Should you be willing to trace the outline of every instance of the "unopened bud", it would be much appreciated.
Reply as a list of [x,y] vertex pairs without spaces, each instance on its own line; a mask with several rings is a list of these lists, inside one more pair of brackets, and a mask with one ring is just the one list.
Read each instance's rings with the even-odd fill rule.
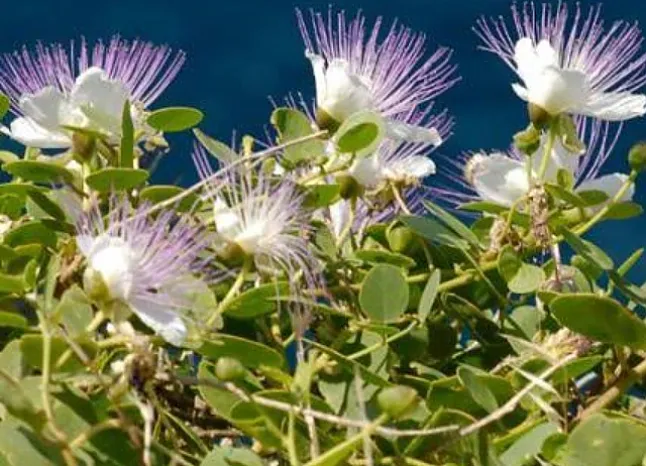
[[218,359],[215,368],[215,374],[220,380],[225,382],[239,380],[245,376],[245,369],[240,362],[236,359],[228,357],[222,357]]
[[340,187],[340,194],[341,198],[348,200],[349,199],[355,199],[360,197],[363,195],[364,189],[362,185],[353,177],[349,175],[341,175],[336,178],[336,180]]
[[405,417],[413,411],[417,405],[418,401],[418,397],[417,393],[413,388],[405,386],[397,386],[384,389],[379,394],[377,399],[380,409],[394,419],[400,419]]
[[628,159],[631,169],[637,172],[641,172],[646,170],[646,142],[642,142],[634,145],[630,150]]
[[534,154],[539,149],[541,140],[541,135],[540,131],[534,124],[530,124],[526,129],[515,134],[513,138],[515,147],[523,153],[529,156]]
[[409,228],[405,226],[399,226],[389,229],[386,233],[386,237],[391,251],[399,253],[405,252],[413,243],[416,237],[415,233]]

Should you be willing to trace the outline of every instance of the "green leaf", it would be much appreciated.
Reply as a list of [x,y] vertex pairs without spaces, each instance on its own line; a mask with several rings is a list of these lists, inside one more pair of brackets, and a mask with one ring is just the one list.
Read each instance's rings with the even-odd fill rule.
[[53,218],[60,221],[65,221],[66,217],[65,213],[61,207],[57,203],[52,200],[45,194],[38,190],[28,190],[28,195],[35,204],[44,212]]
[[334,135],[334,139],[340,152],[356,154],[358,157],[365,156],[373,152],[379,145],[385,133],[384,122],[381,116],[376,113],[368,111],[362,111],[354,114],[345,120]]
[[228,447],[220,447],[216,446],[212,452],[203,459],[199,466],[265,466],[261,458],[256,455],[252,450],[248,449]]
[[578,425],[571,433],[564,447],[559,451],[555,463],[560,466],[639,466],[646,455],[646,427],[639,423],[625,418],[619,418],[613,419],[601,414],[595,414]]
[[405,278],[400,268],[390,265],[382,264],[374,267],[366,276],[362,284],[359,296],[359,301],[362,309],[373,322],[385,323],[396,322],[407,308],[409,299],[409,288]]
[[454,233],[446,227],[431,218],[414,216],[403,216],[399,219],[418,234],[428,240],[437,243],[461,249],[468,249],[468,243],[464,240],[460,238]]
[[27,328],[28,324],[27,319],[23,316],[15,313],[0,311],[0,328],[5,327],[22,329]]
[[122,113],[122,125],[121,123],[122,134],[120,147],[119,162],[119,167],[129,168],[133,168],[134,146],[134,128],[132,120],[130,104],[129,100],[125,101]]
[[458,379],[477,403],[488,412],[493,412],[514,395],[514,390],[509,382],[501,377],[491,375],[485,372],[470,366],[459,366],[457,373]]
[[609,298],[591,294],[569,295],[559,296],[550,303],[550,308],[554,316],[565,326],[576,332],[598,341],[611,344],[628,346],[635,349],[646,349],[646,324],[619,303]]
[[[141,200],[155,204],[165,201],[186,191],[180,187],[172,185],[154,185],[152,186],[147,186],[141,190],[139,196]],[[177,204],[172,207],[177,210],[183,212],[190,210],[199,205],[200,201],[197,195],[192,193],[183,197]]]
[[646,289],[643,288],[632,283],[625,279],[620,275],[616,272],[612,271],[609,274],[609,278],[622,293],[633,301],[642,305],[646,307]]
[[555,198],[563,201],[575,207],[583,208],[587,206],[587,202],[576,193],[570,190],[559,185],[551,184],[545,184],[545,188],[549,194]]
[[522,261],[511,245],[505,245],[501,250],[498,257],[498,271],[503,279],[508,282],[516,276],[523,264]]
[[64,326],[67,332],[74,337],[84,334],[93,317],[92,307],[90,301],[81,288],[77,284],[65,291],[54,311],[54,314]]
[[534,464],[533,458],[540,453],[544,441],[550,436],[558,431],[558,425],[548,422],[539,424],[523,435],[510,447],[501,455],[500,460],[507,466],[525,466],[529,464]]
[[575,182],[574,175],[569,169],[562,168],[557,171],[557,182],[559,186],[570,191],[574,188]]
[[[278,108],[273,111],[270,121],[275,128],[279,135],[279,140],[281,144],[285,143],[308,136],[314,133],[310,120],[304,113],[292,108]],[[312,139],[302,143],[288,146],[283,151],[283,156],[286,161],[294,165],[307,160],[312,160],[325,154],[325,143],[319,139]]]
[[14,248],[22,245],[41,244],[48,247],[53,248],[56,246],[57,240],[57,236],[40,221],[32,221],[24,223],[6,234],[4,240],[7,245]]
[[205,341],[197,351],[204,356],[214,361],[222,357],[230,357],[236,359],[247,368],[258,368],[261,366],[273,366],[281,369],[285,367],[285,361],[282,355],[275,350],[262,344],[232,335],[218,334],[213,341]]
[[421,322],[426,321],[432,310],[433,305],[437,296],[441,278],[441,274],[439,269],[435,269],[431,274],[422,294],[418,307],[418,316]]
[[195,128],[193,132],[198,140],[207,151],[219,161],[225,163],[231,163],[239,158],[238,154],[232,150],[229,146],[208,136],[199,129]]
[[0,273],[0,292],[9,293],[22,294],[26,288],[26,284],[24,280],[22,275],[9,275],[4,273]]
[[[43,340],[42,335],[32,334],[27,335],[23,335],[20,340],[20,348],[26,363],[30,366],[36,369],[42,369],[43,365]],[[67,351],[69,347],[66,341],[62,338],[54,337],[51,341],[51,352],[52,370],[55,370],[55,364],[62,355]],[[74,372],[86,368],[74,353],[58,370],[61,372]],[[80,347],[90,359],[94,357],[98,350],[95,343],[85,340],[78,340],[77,343]]]
[[641,205],[634,202],[623,202],[619,203],[610,205],[608,211],[603,218],[607,220],[623,220],[636,217],[642,215],[643,209]]
[[277,282],[258,286],[242,293],[234,299],[224,308],[223,313],[230,317],[244,319],[252,319],[257,317],[275,312],[277,308],[276,298],[282,296],[289,296],[291,290],[289,282]]
[[153,128],[162,132],[178,132],[190,129],[198,125],[202,121],[204,114],[199,110],[188,107],[170,107],[154,111],[147,117],[147,123]]
[[601,204],[609,200],[609,196],[606,192],[598,190],[588,190],[577,192],[578,196],[585,202],[587,206],[596,206]]
[[442,208],[428,201],[424,201],[423,203],[427,210],[441,221],[448,227],[464,239],[474,246],[479,247],[480,241],[473,231],[457,218]]
[[546,281],[546,275],[542,268],[534,265],[523,263],[517,273],[507,284],[510,291],[519,294],[526,294],[531,293],[539,289],[539,287]]
[[0,93],[0,119],[4,118],[5,114],[6,115],[10,108],[11,104],[10,100],[4,93]]
[[1,369],[0,370],[0,401],[12,415],[24,421],[38,431],[43,427],[46,421],[45,415],[42,411],[37,409],[23,391],[18,381]]
[[104,168],[88,176],[86,179],[87,184],[93,189],[101,193],[109,193],[115,191],[129,190],[137,187],[144,183],[149,178],[149,174],[148,170],[127,168]]
[[614,264],[611,258],[601,249],[592,243],[581,238],[575,234],[564,228],[562,228],[561,233],[570,246],[580,255],[600,268],[607,271],[614,269]]
[[74,174],[65,168],[56,164],[46,162],[30,160],[20,160],[2,165],[2,169],[8,173],[23,180],[30,181],[37,183],[57,184],[63,182],[72,183],[74,179]]
[[60,452],[60,448],[47,443],[41,440],[31,432],[19,426],[4,422],[0,424],[0,452],[8,461],[11,466],[19,466],[23,465],[36,466],[55,466],[65,464]]
[[324,184],[320,185],[308,186],[306,190],[304,202],[304,207],[313,209],[325,207],[329,206],[337,202],[340,198],[340,185],[336,184]]
[[405,255],[384,250],[370,249],[356,251],[354,255],[359,260],[374,264],[389,264],[406,269],[413,268],[416,264],[414,260]]

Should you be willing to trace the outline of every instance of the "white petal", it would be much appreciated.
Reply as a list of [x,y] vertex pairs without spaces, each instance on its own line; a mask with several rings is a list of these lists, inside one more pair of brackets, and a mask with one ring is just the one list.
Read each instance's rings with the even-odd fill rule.
[[307,50],[306,49],[305,55],[310,61],[312,65],[315,80],[316,92],[317,103],[321,106],[321,103],[325,101],[326,97],[325,62],[324,58]]
[[[608,195],[609,199],[612,199],[619,191],[628,179],[627,175],[619,173],[615,173],[613,174],[605,175],[592,180],[585,181],[578,186],[576,190],[578,192],[596,190],[604,192]],[[631,201],[633,198],[635,190],[634,183],[630,187],[626,192],[617,202],[624,202]]]
[[585,103],[577,108],[577,113],[605,120],[614,121],[621,121],[646,115],[646,95],[640,94],[632,94],[628,92],[618,92],[616,93],[597,93],[589,95]]
[[104,234],[94,239],[87,258],[89,267],[100,274],[113,299],[120,299],[127,302],[130,296],[137,273],[136,267],[137,263],[136,253],[121,237],[114,237],[107,234]]
[[120,133],[121,119],[124,105],[128,98],[128,91],[120,81],[110,80],[107,75],[101,68],[91,67],[77,77],[76,81],[71,93],[71,100],[72,104],[80,107],[90,120],[93,125],[112,134]]
[[412,178],[421,179],[436,173],[436,165],[430,158],[423,156],[410,156],[403,159],[391,162],[388,167],[385,168],[389,175],[388,178],[398,181]]
[[49,86],[41,90],[34,94],[25,94],[20,99],[19,106],[24,116],[32,120],[41,126],[50,130],[58,130],[63,123],[66,115],[72,111],[66,98],[61,92],[53,87]]
[[374,108],[374,102],[370,90],[358,75],[353,74],[347,61],[340,59],[335,59],[329,65],[326,71],[325,76],[326,89],[325,98],[320,101],[319,106],[321,107],[334,118],[340,121],[344,120],[353,114],[363,110],[369,110]]
[[540,71],[537,75],[525,81],[526,86],[528,90],[528,98],[529,102],[536,104],[552,115],[556,115],[565,112],[569,112],[576,108],[580,107],[587,97],[587,87],[585,74],[579,71],[573,70],[565,70],[552,66],[548,66]]
[[559,66],[558,55],[556,51],[547,40],[543,39],[539,43],[536,48],[536,56],[540,65],[544,67],[549,66]]
[[138,297],[131,299],[128,303],[132,310],[139,318],[144,323],[168,342],[176,346],[181,346],[185,340],[187,335],[187,328],[185,324],[182,320],[173,310],[165,308],[160,305]]
[[428,128],[407,124],[403,122],[394,120],[389,120],[387,123],[387,137],[396,140],[414,143],[424,143],[431,144],[437,147],[442,144],[443,140],[436,128]]
[[498,153],[487,156],[479,156],[470,167],[471,171],[472,182],[475,190],[482,199],[506,206],[509,206],[521,197],[526,194],[529,189],[529,182],[525,164],[502,154]]
[[360,158],[356,160],[348,171],[348,172],[360,185],[367,187],[376,187],[382,180],[382,170],[377,155],[372,155],[372,156]]
[[512,86],[513,91],[517,94],[518,97],[525,101],[529,101],[528,91],[526,88],[521,85],[517,83],[512,84]]
[[3,130],[4,133],[25,146],[44,149],[64,149],[72,146],[71,140],[68,135],[60,131],[50,130],[45,128],[29,118],[18,117],[11,122],[9,131]]

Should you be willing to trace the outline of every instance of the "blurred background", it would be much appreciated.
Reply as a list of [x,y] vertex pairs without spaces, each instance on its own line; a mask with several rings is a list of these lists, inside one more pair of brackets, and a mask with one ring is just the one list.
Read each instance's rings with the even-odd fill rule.
[[[360,8],[371,21],[380,14],[388,23],[393,19],[427,34],[429,46],[443,45],[453,47],[463,81],[438,99],[439,106],[449,108],[456,120],[454,135],[440,150],[448,156],[460,154],[466,150],[508,148],[513,133],[526,124],[525,105],[513,94],[510,85],[515,75],[493,55],[477,50],[478,41],[471,29],[479,16],[509,16],[510,0],[370,0],[304,1],[297,3],[281,0],[200,1],[186,0],[81,1],[77,0],[24,0],[13,4],[6,12],[0,43],[0,52],[7,52],[37,42],[67,42],[82,35],[91,41],[119,34],[125,38],[140,38],[182,49],[188,53],[188,61],[176,80],[155,104],[156,108],[172,105],[194,106],[205,111],[206,117],[201,126],[206,133],[229,143],[233,131],[261,136],[271,110],[269,96],[279,99],[291,92],[300,91],[309,99],[315,94],[310,65],[303,55],[304,48],[295,21],[294,8],[326,10],[330,4],[353,15]],[[589,236],[608,249],[619,263],[636,249],[646,246],[646,216],[626,222],[607,222]],[[190,159],[191,139],[189,135],[170,136],[173,151],[163,159],[155,176],[157,182],[189,184],[197,178]],[[646,137],[646,118],[629,122],[604,172],[627,171],[626,153],[631,144]],[[608,0],[604,6],[604,18],[609,22],[619,19],[646,23],[646,7],[632,0]],[[646,279],[646,262],[644,258],[631,277],[641,284]],[[642,177],[637,201],[646,204],[646,177]],[[598,2],[579,1],[585,8]]]

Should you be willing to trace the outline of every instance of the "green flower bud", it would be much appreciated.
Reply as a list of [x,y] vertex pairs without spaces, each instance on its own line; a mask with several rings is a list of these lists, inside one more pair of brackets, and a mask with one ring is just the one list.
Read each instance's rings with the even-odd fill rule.
[[[530,156],[538,150],[540,146],[541,134],[539,129],[531,123],[526,129],[515,134],[513,138],[515,146],[523,153]],[[477,164],[478,159],[475,155],[473,159]],[[472,183],[472,176],[467,176],[471,183]],[[467,168],[471,168],[468,165]]]
[[242,364],[236,359],[228,357],[222,357],[216,362],[215,373],[218,379],[225,382],[239,380],[245,377],[246,371]]
[[274,174],[277,163],[275,159],[271,158],[270,158],[263,160],[261,167],[262,173],[266,175],[270,175]]
[[630,150],[628,159],[631,169],[637,172],[642,172],[646,170],[646,142],[641,142],[634,145]]
[[402,253],[409,250],[410,246],[414,243],[416,236],[414,232],[409,228],[405,226],[399,226],[389,229],[386,233],[386,237],[390,248],[392,252]]
[[336,182],[340,185],[340,196],[344,199],[354,199],[358,198],[362,196],[364,192],[363,186],[359,184],[355,178],[349,175],[341,175],[336,178]]
[[333,134],[338,130],[342,123],[335,119],[328,113],[324,110],[320,108],[317,108],[315,117],[317,126],[322,130],[327,130],[329,135]]
[[417,393],[413,388],[406,386],[396,386],[387,388],[381,391],[377,398],[378,404],[381,409],[393,419],[400,419],[405,417],[411,413],[414,410],[418,403],[418,397]]

